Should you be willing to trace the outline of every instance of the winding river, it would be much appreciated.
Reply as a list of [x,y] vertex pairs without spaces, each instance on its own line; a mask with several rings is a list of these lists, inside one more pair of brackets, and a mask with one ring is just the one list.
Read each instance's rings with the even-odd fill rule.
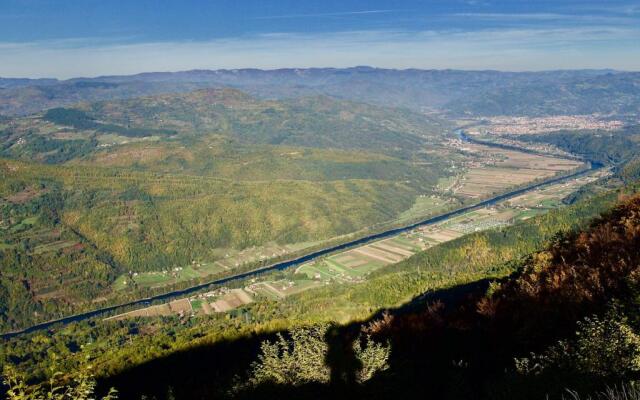
[[[113,312],[126,307],[137,306],[148,306],[151,302],[171,299],[191,294],[213,285],[217,285],[258,275],[270,271],[287,269],[335,252],[399,234],[421,226],[437,223],[458,215],[480,208],[492,205],[496,203],[548,185],[575,178],[589,173],[604,166],[596,161],[582,160],[589,164],[589,168],[567,175],[551,178],[544,181],[531,184],[464,207],[451,211],[408,225],[373,234],[341,244],[328,247],[290,260],[279,262],[260,268],[196,285],[190,287],[136,300],[126,303],[102,308],[65,317],[41,323],[20,330],[4,333],[0,335],[4,340],[40,330],[46,329],[58,324],[66,324],[83,320]],[[493,147],[520,151],[524,151],[514,147],[476,140],[468,136],[461,130],[455,131],[463,141]],[[529,150],[525,152],[543,155]],[[575,160],[574,156],[566,158]]]

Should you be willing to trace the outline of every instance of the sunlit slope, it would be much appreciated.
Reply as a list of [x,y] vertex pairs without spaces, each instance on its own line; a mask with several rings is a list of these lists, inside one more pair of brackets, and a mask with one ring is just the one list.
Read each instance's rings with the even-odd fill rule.
[[[445,145],[444,124],[411,112],[370,106],[322,97],[288,101],[260,101],[239,91],[224,89],[80,105],[29,116],[0,119],[1,209],[0,251],[5,255],[2,279],[11,285],[6,303],[13,317],[4,323],[13,327],[145,294],[144,288],[113,292],[115,278],[141,271],[173,271],[201,260],[212,266],[207,279],[247,269],[276,256],[260,246],[287,246],[289,253],[344,235],[394,221],[422,195],[435,193],[438,180],[452,173],[451,162],[463,157]],[[214,262],[244,249],[253,251],[252,262],[225,269]]]
[[231,89],[208,89],[182,94],[159,95],[126,100],[102,102],[76,107],[86,113],[84,117],[122,126],[132,126],[156,129],[174,130],[180,134],[221,134],[249,143],[255,143],[330,148],[373,149],[391,152],[413,151],[427,140],[438,142],[446,127],[443,123],[410,111],[385,108],[319,96],[292,100],[258,100],[242,92]]

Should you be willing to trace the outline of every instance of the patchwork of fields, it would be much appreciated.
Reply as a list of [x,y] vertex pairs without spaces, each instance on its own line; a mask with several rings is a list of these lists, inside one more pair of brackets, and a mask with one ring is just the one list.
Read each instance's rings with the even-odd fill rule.
[[[454,198],[478,199],[498,194],[511,188],[571,171],[584,166],[581,162],[494,148],[486,146],[453,141],[454,146],[471,156],[466,168],[456,176],[442,180],[439,186],[441,194],[419,195],[412,206],[398,216],[392,223],[402,224],[441,212],[456,206],[457,202]],[[131,288],[147,288],[156,289],[184,282],[207,279],[225,275],[237,268],[244,268],[284,258],[305,249],[320,245],[322,241],[283,245],[273,242],[240,250],[220,248],[213,251],[218,255],[206,261],[193,261],[190,265],[174,267],[166,270],[123,274],[112,285],[114,290],[121,291]],[[320,276],[347,282],[355,282],[371,271],[391,263],[395,263],[426,246],[457,238],[462,233],[469,233],[467,228],[457,227],[461,230],[442,229],[425,236],[419,242],[411,241],[409,247],[405,248],[394,239],[388,242],[351,251],[342,258],[331,257],[303,268],[300,272],[310,277]],[[487,223],[487,228],[500,226],[506,222]],[[374,229],[378,224],[368,228]]]
[[[184,315],[198,315],[229,311],[255,301],[277,301],[304,291],[327,285],[338,284],[356,284],[364,281],[370,273],[376,270],[399,262],[418,252],[448,241],[454,240],[470,233],[502,227],[545,213],[552,209],[562,206],[562,199],[574,192],[584,185],[609,174],[608,170],[602,170],[565,182],[547,186],[504,201],[492,206],[471,211],[436,224],[423,226],[387,239],[377,241],[328,256],[302,265],[291,271],[286,271],[284,279],[258,281],[255,277],[250,284],[243,288],[233,289],[221,288],[186,299],[177,300],[167,304],[154,306],[119,315],[111,318],[125,318],[145,316],[157,316],[173,314]],[[186,306],[186,302],[190,302],[190,308]]]
[[584,166],[583,162],[525,153],[512,150],[499,149],[481,145],[457,142],[460,150],[468,153],[477,155],[480,161],[470,162],[465,172],[460,175],[457,181],[451,188],[452,192],[463,197],[476,199],[498,194],[509,188],[529,183],[533,181],[546,179],[558,174],[570,172]]

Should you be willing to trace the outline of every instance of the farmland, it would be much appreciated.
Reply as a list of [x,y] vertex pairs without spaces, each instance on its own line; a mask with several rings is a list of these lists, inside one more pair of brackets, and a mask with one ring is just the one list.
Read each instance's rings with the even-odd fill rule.
[[[334,244],[421,220],[531,182],[579,168],[576,162],[456,142],[451,123],[440,117],[327,98],[264,100],[233,90],[223,89],[84,104],[5,120],[0,127],[0,175],[0,247],[3,270],[0,280],[10,297],[11,310],[2,311],[5,328],[15,329],[54,318],[152,296],[246,271]],[[319,274],[332,281],[360,282],[369,274],[409,256],[409,252],[458,236],[460,232],[449,228],[420,239],[407,237],[355,250],[342,259],[328,257],[313,268],[321,270],[302,274],[294,286]],[[399,240],[411,242],[405,250]]]
[[[562,200],[583,186],[610,174],[609,170],[601,170],[568,181],[543,187],[509,199],[488,207],[477,209],[432,225],[422,226],[387,239],[377,241],[318,259],[301,265],[294,269],[285,272],[285,277],[274,280],[267,278],[252,278],[247,287],[234,289],[222,288],[182,300],[191,302],[191,315],[201,315],[229,311],[255,301],[279,301],[302,292],[329,285],[359,284],[365,281],[372,272],[400,262],[419,252],[475,232],[491,229],[499,229],[544,213],[562,206]],[[161,305],[156,305],[144,309],[115,316],[119,319],[132,317],[165,315],[167,308]],[[177,313],[184,316],[184,310]]]
[[459,173],[456,181],[449,189],[452,193],[467,198],[478,199],[497,194],[511,187],[522,185],[532,181],[541,180],[584,167],[584,163],[576,161],[526,153],[512,150],[499,149],[482,145],[453,141],[453,145],[457,146],[462,151],[476,158],[472,161],[468,162],[463,172]]
[[124,290],[132,286],[139,288],[156,288],[206,277],[222,273],[228,269],[216,263],[194,263],[181,267],[176,267],[170,270],[145,272],[124,274],[114,281],[113,286],[114,290]]

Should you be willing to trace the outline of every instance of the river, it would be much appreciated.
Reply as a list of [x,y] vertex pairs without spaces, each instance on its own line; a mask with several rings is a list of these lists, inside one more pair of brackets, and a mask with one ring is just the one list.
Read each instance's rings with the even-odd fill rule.
[[[66,324],[87,319],[109,313],[126,307],[137,306],[148,306],[151,302],[171,299],[187,295],[201,290],[213,285],[217,285],[254,276],[270,271],[281,270],[300,265],[325,255],[380,239],[386,238],[422,226],[441,222],[447,219],[467,212],[476,209],[492,205],[496,203],[544,186],[579,177],[602,167],[601,163],[584,160],[589,164],[589,168],[564,176],[551,178],[542,182],[534,183],[494,197],[408,225],[373,234],[337,245],[332,246],[289,260],[275,263],[261,268],[214,280],[187,288],[173,291],[117,305],[102,308],[57,319],[37,324],[23,329],[5,333],[0,335],[3,339],[7,339],[40,330],[46,329],[58,324]],[[469,137],[461,130],[455,131],[463,141],[499,148],[505,148],[505,146],[477,140]],[[517,149],[510,146],[513,151]],[[563,157],[553,156],[559,158]]]

